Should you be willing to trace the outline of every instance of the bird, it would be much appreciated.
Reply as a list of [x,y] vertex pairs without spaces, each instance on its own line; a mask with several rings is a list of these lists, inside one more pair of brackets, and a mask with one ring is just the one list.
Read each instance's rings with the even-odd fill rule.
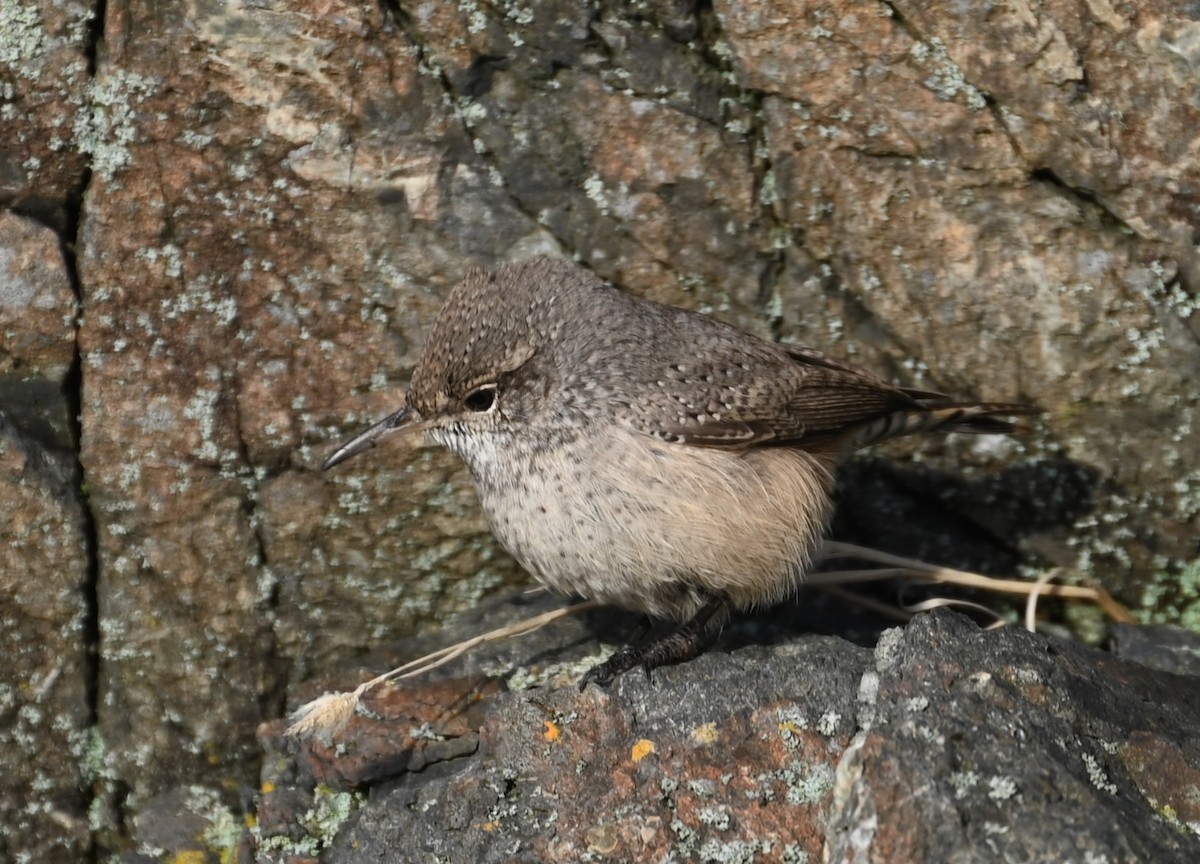
[[633,640],[585,673],[579,686],[604,685],[638,665],[647,670],[692,658],[714,643],[730,612],[768,607],[796,594],[830,521],[837,467],[856,449],[888,439],[921,432],[1013,433],[1019,426],[1011,417],[1035,412],[1022,403],[956,401],[940,393],[893,385],[863,368],[808,348],[771,342],[704,314],[640,298],[602,281],[593,271],[561,257],[542,256],[492,269],[472,268],[447,296],[418,357],[403,406],[333,451],[321,468],[327,470],[389,438],[432,440],[465,460],[487,522],[500,543],[531,574],[549,589],[638,612],[663,635]]

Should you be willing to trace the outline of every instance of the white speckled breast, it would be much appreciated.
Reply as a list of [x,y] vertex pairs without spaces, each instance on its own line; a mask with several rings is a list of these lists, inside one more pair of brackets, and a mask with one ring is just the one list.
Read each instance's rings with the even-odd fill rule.
[[550,448],[525,447],[522,441],[474,437],[469,443],[447,441],[470,465],[486,517],[499,540],[538,579],[553,589],[631,608],[658,617],[688,618],[713,594],[726,598],[734,607],[743,608],[776,602],[795,590],[828,519],[832,469],[811,453],[791,448],[740,451],[663,443],[615,422],[582,430],[578,437]]

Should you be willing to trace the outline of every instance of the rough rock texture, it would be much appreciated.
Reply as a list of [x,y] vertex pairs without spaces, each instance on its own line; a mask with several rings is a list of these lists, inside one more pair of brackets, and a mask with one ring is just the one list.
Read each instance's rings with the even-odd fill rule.
[[8,212],[0,212],[0,404],[5,415],[46,444],[65,449],[74,448],[73,401],[63,389],[75,359],[75,336],[77,301],[56,233],[33,220]]
[[30,0],[26,2],[5,2],[0,8],[0,206],[32,214],[73,236],[74,228],[68,221],[76,217],[75,200],[84,184],[87,167],[102,159],[99,147],[117,93],[103,91],[91,77],[92,26],[96,4],[74,0]]
[[0,778],[0,861],[81,860],[93,846],[87,821],[90,741],[86,729],[93,720],[95,666],[93,657],[87,513],[81,500],[74,419],[79,397],[65,390],[75,360],[77,303],[60,232],[67,228],[73,200],[82,184],[86,157],[73,143],[88,84],[85,53],[89,7],[82,4],[5,4],[0,7],[0,366],[0,652],[6,661],[0,673]]
[[[1188,861],[1200,853],[1200,815],[1194,798],[1200,763],[1200,680],[1147,669],[1100,652],[1014,629],[986,633],[955,613],[935,613],[884,634],[873,653],[837,638],[801,636],[710,654],[683,666],[624,676],[608,691],[573,686],[586,662],[547,668],[545,654],[530,667],[505,666],[505,661],[530,662],[508,646],[500,659],[485,649],[452,677],[424,685],[407,681],[374,703],[329,747],[280,739],[278,723],[261,733],[268,755],[258,841],[259,861],[282,861],[324,849],[324,861],[718,861],[949,862],[986,860],[1151,862]],[[595,644],[572,640],[577,622],[556,631],[564,654],[577,657]],[[484,695],[504,680],[513,689]]]
[[1116,656],[1137,662],[1154,669],[1200,678],[1200,638],[1192,631],[1169,625],[1144,625],[1118,624],[1113,629],[1111,640],[1111,649]]
[[75,496],[78,485],[73,457],[53,454],[22,433],[0,409],[0,658],[0,797],[0,861],[43,861],[80,860],[90,846],[86,794],[90,689],[94,671],[88,658],[87,607],[84,585],[88,572],[83,509]]
[[[1153,558],[1164,553],[1194,559],[1200,484],[1193,449],[1197,390],[1189,384],[1200,363],[1194,277],[1200,172],[1195,144],[1200,111],[1193,98],[1199,71],[1190,62],[1200,22],[1175,16],[1169,3],[1115,9],[1107,4],[1017,4],[989,16],[963,16],[950,5],[836,3],[716,4],[740,83],[760,93],[778,208],[802,250],[834,269],[828,286],[870,324],[840,342],[850,352],[863,332],[881,337],[916,380],[957,393],[979,386],[984,395],[1023,393],[1049,409],[1055,452],[1101,471],[1106,493],[1072,530],[1068,546],[1085,546],[1082,565],[1115,564],[1128,575],[1162,565]],[[784,300],[784,332],[813,342],[843,335],[845,316],[791,314]],[[1080,553],[1041,544],[1059,563],[1080,566]],[[783,293],[795,304],[805,293]]]
[[[330,407],[361,387],[381,389],[388,379],[381,363],[365,368],[353,349],[368,326],[379,354],[398,364],[437,306],[437,296],[402,285],[438,283],[424,230],[434,232],[456,262],[472,258],[453,215],[432,229],[415,228],[405,189],[436,178],[433,155],[467,148],[462,131],[440,112],[435,85],[422,77],[372,5],[348,6],[317,17],[216,3],[182,8],[173,28],[160,27],[161,4],[108,7],[104,76],[124,79],[137,134],[116,138],[128,155],[121,167],[93,178],[79,247],[86,320],[79,338],[84,356],[83,457],[96,516],[100,563],[99,625],[102,647],[99,718],[113,773],[131,784],[136,800],[182,776],[233,787],[254,781],[253,730],[259,719],[279,713],[285,676],[413,626],[436,609],[453,609],[515,569],[498,555],[463,484],[446,485],[452,462],[443,455],[397,455],[375,477],[329,484],[311,471],[334,436]],[[455,180],[416,215],[437,220]],[[352,415],[356,423],[390,404],[376,395]],[[478,183],[465,176],[458,206],[467,206]],[[402,488],[407,502],[398,510],[388,498]],[[296,74],[277,75],[282,61]]]
[[[1033,400],[1048,411],[1038,435],[1022,440],[949,439],[897,445],[846,472],[837,530],[846,537],[998,572],[1057,565],[1098,580],[1157,619],[1200,623],[1200,495],[1198,266],[1200,19],[1192,3],[1016,2],[966,16],[955,4],[892,2],[444,2],[141,0],[6,0],[0,6],[0,242],[4,266],[30,261],[39,287],[0,290],[0,375],[19,374],[20,392],[0,382],[0,411],[33,466],[55,463],[57,446],[77,447],[83,470],[47,505],[20,503],[20,524],[68,524],[79,557],[0,579],[79,588],[46,627],[78,635],[65,657],[83,657],[93,635],[98,656],[82,691],[95,722],[92,826],[103,850],[127,848],[139,814],[208,799],[227,812],[257,780],[255,725],[281,714],[289,687],[334,663],[472,606],[487,591],[521,577],[487,534],[460,466],[438,451],[380,450],[326,478],[314,470],[333,442],[397,406],[425,331],[446,291],[469,266],[557,250],[638,293],[715,313],[766,336],[814,345],[914,385],[971,397]],[[4,503],[28,501],[28,467],[0,478]],[[38,842],[77,844],[76,823],[48,821]]]

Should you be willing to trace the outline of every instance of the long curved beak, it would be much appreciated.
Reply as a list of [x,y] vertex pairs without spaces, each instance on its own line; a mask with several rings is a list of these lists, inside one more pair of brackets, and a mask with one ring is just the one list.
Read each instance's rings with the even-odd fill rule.
[[385,418],[342,445],[327,458],[320,468],[323,472],[350,458],[376,446],[380,440],[395,433],[421,430],[425,422],[416,411],[407,406]]

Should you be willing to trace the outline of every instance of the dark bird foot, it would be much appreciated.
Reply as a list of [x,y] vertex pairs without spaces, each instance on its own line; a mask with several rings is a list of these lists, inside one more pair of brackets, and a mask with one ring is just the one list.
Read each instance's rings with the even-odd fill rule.
[[616,677],[640,665],[649,677],[654,668],[686,661],[698,656],[715,642],[725,617],[724,600],[712,599],[690,619],[659,639],[624,645],[605,661],[592,667],[582,677],[579,684],[581,692],[591,682],[605,689]]

